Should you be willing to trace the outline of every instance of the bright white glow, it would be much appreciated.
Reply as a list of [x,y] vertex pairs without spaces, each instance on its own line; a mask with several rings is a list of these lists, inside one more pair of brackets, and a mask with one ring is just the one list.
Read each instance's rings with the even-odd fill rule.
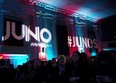
[[[41,40],[46,43],[50,42],[52,38],[52,36],[49,30],[45,28],[43,28],[40,33]],[[45,32],[48,34],[48,39],[44,38],[43,35]]]
[[[45,28],[43,28],[43,29],[39,30],[39,27],[35,27],[35,34],[30,30],[30,27],[27,27],[26,25],[24,25],[22,27],[26,29],[23,29],[24,31],[23,31],[25,33],[25,41],[29,42],[30,41],[30,34],[36,40],[40,42],[40,37],[42,41],[45,43],[49,43],[51,41],[52,38],[52,36],[49,30]],[[43,35],[45,33],[48,34],[48,38],[47,39],[44,37],[44,35]],[[25,32],[26,32],[26,33]]]
[[29,34],[28,33],[28,29],[26,25],[22,25],[23,28],[24,26],[24,32],[23,30],[24,34],[25,32],[25,41],[29,41],[28,35],[27,36],[26,34]]
[[30,29],[30,27],[26,27],[26,30],[28,30],[24,32],[27,32],[26,36],[26,40],[29,41],[30,41],[30,34],[33,38],[34,36],[34,39],[37,39],[35,40],[40,41],[39,37],[38,39],[39,34],[38,36],[39,31],[39,27],[35,27],[35,35]]
[[79,48],[79,52],[82,53],[80,52],[84,52],[84,48]]
[[45,43],[40,43],[40,47],[39,58],[42,59],[44,58],[45,60],[46,56],[46,47],[47,47]]

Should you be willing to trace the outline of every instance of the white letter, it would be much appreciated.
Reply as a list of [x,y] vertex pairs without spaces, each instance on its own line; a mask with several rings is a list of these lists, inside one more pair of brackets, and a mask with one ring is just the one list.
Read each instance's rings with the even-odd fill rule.
[[4,36],[2,36],[2,41],[7,40],[10,36],[10,22],[8,21],[6,21],[6,35]]
[[87,38],[84,39],[83,37],[82,40],[84,44],[83,47],[85,44],[86,49],[87,47],[87,42],[88,44]]
[[23,28],[25,27],[22,27],[22,35],[18,36],[16,35],[15,30],[15,24],[16,23],[12,22],[12,32],[11,32],[14,38],[18,39],[19,40],[23,39],[24,37],[24,33],[23,30],[24,32]]
[[[49,43],[51,41],[52,37],[52,36],[49,30],[45,28],[43,28],[40,32],[40,36],[42,41],[46,43]],[[44,36],[43,38],[43,34],[46,32],[48,34],[48,38],[46,39]]]
[[30,41],[30,35],[35,39],[38,41],[40,41],[39,34],[39,27],[35,27],[35,34],[30,30],[31,29],[26,26],[25,29],[26,27],[26,33],[27,31],[26,36],[26,41]]
[[76,37],[76,44],[79,48],[82,47],[82,37],[78,37],[80,38]]
[[92,39],[89,39],[88,37],[88,48],[93,48],[93,43]]
[[93,39],[94,48],[98,48],[97,40],[95,39]]
[[73,47],[75,47],[75,37],[73,37]]

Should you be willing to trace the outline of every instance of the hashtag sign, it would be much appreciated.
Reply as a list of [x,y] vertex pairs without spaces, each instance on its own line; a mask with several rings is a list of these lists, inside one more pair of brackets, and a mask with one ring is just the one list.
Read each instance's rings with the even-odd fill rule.
[[68,45],[70,48],[72,44],[72,40],[71,36],[68,36]]

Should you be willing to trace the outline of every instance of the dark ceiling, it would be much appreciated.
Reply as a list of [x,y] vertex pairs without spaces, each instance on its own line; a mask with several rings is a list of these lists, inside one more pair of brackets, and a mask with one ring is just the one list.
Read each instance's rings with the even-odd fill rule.
[[108,17],[112,15],[115,15],[116,13],[116,0],[38,0],[36,1],[40,1],[53,6],[55,7],[64,9],[69,11],[74,12],[85,15],[86,16],[99,20],[100,19]]

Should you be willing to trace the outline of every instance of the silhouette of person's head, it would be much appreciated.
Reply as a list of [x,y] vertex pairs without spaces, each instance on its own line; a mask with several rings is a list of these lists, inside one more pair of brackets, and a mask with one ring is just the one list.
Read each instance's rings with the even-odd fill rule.
[[74,51],[72,54],[72,61],[75,62],[79,60],[80,54],[78,51]]

